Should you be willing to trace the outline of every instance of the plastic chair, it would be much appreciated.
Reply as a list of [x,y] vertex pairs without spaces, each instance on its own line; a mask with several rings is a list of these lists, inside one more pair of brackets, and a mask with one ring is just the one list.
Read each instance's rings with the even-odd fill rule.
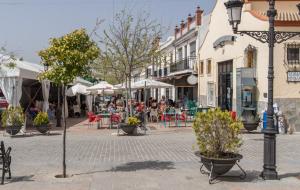
[[88,114],[88,120],[90,128],[93,124],[94,123],[100,122],[101,121],[101,117],[96,115],[92,112],[88,112],[87,116]]
[[187,118],[185,114],[183,113],[179,114],[177,114],[176,117],[176,119],[178,127],[180,127],[180,121],[183,121],[185,124],[185,128],[187,125],[186,126],[187,120]]
[[121,116],[117,114],[112,114],[111,117],[111,123],[113,124],[117,124],[121,122]]
[[191,107],[187,114],[191,119],[192,120],[195,116],[197,112],[197,107]]
[[150,121],[153,122],[153,118],[155,118],[156,122],[158,122],[158,113],[157,109],[152,109],[151,107],[150,116]]

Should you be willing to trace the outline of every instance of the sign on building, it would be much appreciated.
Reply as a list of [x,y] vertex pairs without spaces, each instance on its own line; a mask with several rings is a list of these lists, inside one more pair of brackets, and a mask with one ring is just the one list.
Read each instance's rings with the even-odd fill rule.
[[300,82],[300,71],[288,71],[287,74],[287,81],[290,82]]

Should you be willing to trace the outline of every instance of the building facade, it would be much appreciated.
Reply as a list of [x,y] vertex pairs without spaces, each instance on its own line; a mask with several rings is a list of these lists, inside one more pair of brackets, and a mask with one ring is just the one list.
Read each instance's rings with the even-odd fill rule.
[[148,67],[148,72],[154,79],[174,85],[174,88],[170,89],[155,89],[151,91],[151,96],[155,98],[159,98],[163,95],[178,102],[186,100],[198,101],[198,84],[197,86],[198,80],[197,74],[198,74],[197,54],[199,47],[201,43],[200,41],[201,39],[199,31],[203,30],[204,24],[208,23],[209,19],[209,15],[203,15],[203,11],[198,6],[194,16],[189,15],[186,21],[182,20],[179,27],[177,26],[175,27],[174,36],[170,37],[164,42],[160,44],[160,50],[162,54],[162,58],[154,65]]
[[[211,15],[209,23],[208,32],[199,48],[198,55],[198,95],[199,101],[203,106],[220,107],[224,109],[236,111],[240,117],[249,112],[255,113],[260,113],[266,109],[268,93],[268,82],[267,78],[268,70],[268,54],[269,50],[268,45],[260,42],[248,36],[234,35],[231,26],[229,25],[227,11],[224,4],[227,0],[217,0]],[[275,45],[274,52],[274,101],[286,117],[290,125],[294,125],[300,130],[300,120],[298,116],[300,112],[300,66],[299,61],[300,41],[300,37],[295,37],[283,43]],[[267,31],[269,26],[268,19],[266,15],[268,8],[268,2],[257,0],[246,0],[242,14],[242,21],[239,26],[239,30],[255,31]],[[296,7],[297,1],[289,0],[276,0],[276,6],[278,13],[275,23],[276,30],[287,31],[300,31],[300,18]]]

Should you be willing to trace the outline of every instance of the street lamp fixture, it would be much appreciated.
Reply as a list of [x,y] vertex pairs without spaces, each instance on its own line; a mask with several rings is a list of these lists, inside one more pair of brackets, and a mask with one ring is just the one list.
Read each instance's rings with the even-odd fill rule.
[[244,2],[239,0],[229,0],[229,1],[225,3],[226,9],[227,9],[227,13],[229,18],[229,22],[233,29],[234,33],[236,33],[238,29],[238,24],[240,24],[241,20],[241,15]]
[[44,67],[44,71],[48,71],[49,67],[49,64],[46,62],[43,63]]
[[[278,132],[278,128],[274,124],[273,92],[274,70],[273,66],[274,58],[274,45],[281,43],[296,36],[300,36],[300,32],[275,31],[275,18],[277,14],[277,10],[275,8],[275,0],[268,0],[269,4],[269,10],[267,11],[267,15],[269,18],[269,31],[239,31],[238,26],[241,22],[241,17],[244,0],[229,0],[225,5],[229,18],[229,23],[232,25],[234,34],[247,35],[263,43],[267,43],[269,47],[269,54],[268,77],[268,96],[267,119],[267,125],[265,129],[263,129],[264,137],[264,160],[263,171],[261,172],[261,176],[263,179],[270,180],[278,179],[278,175],[276,169],[276,135]],[[296,5],[300,15],[300,3]]]

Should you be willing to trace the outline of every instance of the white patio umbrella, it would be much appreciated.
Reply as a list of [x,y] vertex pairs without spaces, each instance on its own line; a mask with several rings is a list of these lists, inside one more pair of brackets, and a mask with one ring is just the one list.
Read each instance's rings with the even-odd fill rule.
[[173,86],[173,85],[166,83],[158,81],[151,79],[144,79],[133,83],[132,88],[133,89],[150,88],[172,88]]
[[79,83],[69,88],[66,92],[66,96],[74,96],[78,94],[84,94],[84,95],[88,94],[87,90],[87,86],[83,85]]
[[94,92],[96,92],[100,90],[113,89],[114,87],[114,86],[105,81],[102,81],[97,84],[93,86],[87,88],[87,91]]

